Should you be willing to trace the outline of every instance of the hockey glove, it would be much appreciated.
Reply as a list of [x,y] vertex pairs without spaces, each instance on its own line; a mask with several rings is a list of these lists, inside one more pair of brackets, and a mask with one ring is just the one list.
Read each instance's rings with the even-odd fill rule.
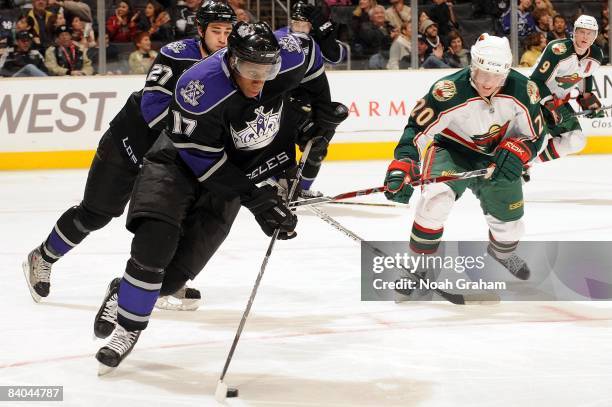
[[550,99],[543,103],[545,110],[544,112],[546,116],[547,122],[553,127],[559,125],[563,120],[563,116],[559,109],[569,101],[570,96],[569,94],[564,98],[557,98],[554,94],[552,99]]
[[577,101],[581,107],[585,110],[592,110],[592,112],[584,116],[590,119],[605,117],[604,111],[600,110],[602,106],[600,101],[595,94],[588,92],[581,95],[577,98]]
[[324,13],[322,7],[314,7],[309,19],[312,25],[312,31],[310,33],[317,43],[323,40],[333,33],[334,29],[333,23],[327,18]]
[[252,193],[250,198],[242,203],[254,214],[256,220],[266,235],[272,236],[276,229],[280,229],[278,236],[278,240],[286,240],[294,238],[297,234],[294,230],[297,224],[297,218],[286,205],[279,194],[277,188],[266,184],[265,186],[258,188]]
[[414,188],[408,184],[412,181],[417,180],[421,177],[419,166],[419,163],[409,158],[404,158],[400,160],[393,160],[388,167],[384,183],[386,188],[385,197],[389,200],[401,203],[408,203],[413,192]]
[[502,140],[502,141],[495,150],[495,154],[493,161],[495,165],[495,169],[490,180],[503,179],[510,181],[516,181],[521,177],[524,165],[530,161],[532,154],[531,150],[526,146],[523,140],[515,138],[510,138]]
[[348,116],[348,108],[341,103],[334,102],[320,106],[316,106],[313,112],[312,120],[300,129],[297,136],[297,143],[302,151],[309,140],[313,140],[313,145],[322,141],[327,144],[331,141],[336,129]]

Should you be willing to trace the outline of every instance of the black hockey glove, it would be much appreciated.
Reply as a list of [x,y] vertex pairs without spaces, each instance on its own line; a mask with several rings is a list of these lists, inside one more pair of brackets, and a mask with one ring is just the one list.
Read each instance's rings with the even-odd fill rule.
[[312,120],[304,125],[298,132],[297,139],[297,143],[302,151],[309,140],[313,140],[313,144],[319,144],[323,141],[327,145],[332,139],[336,129],[348,116],[348,108],[340,102],[332,102],[314,108]]
[[334,25],[325,15],[323,11],[322,7],[314,7],[310,15],[309,19],[311,23],[312,27],[311,35],[317,43],[323,40],[329,36],[334,30]]
[[502,141],[495,150],[495,154],[493,161],[495,165],[495,169],[491,177],[491,181],[499,178],[511,181],[516,181],[522,176],[524,165],[530,161],[532,154],[531,150],[525,145],[523,140],[515,138],[509,138]]
[[265,186],[258,188],[252,193],[250,198],[242,203],[254,214],[256,220],[266,235],[272,236],[276,229],[280,229],[278,240],[286,240],[294,238],[297,234],[294,230],[297,224],[297,218],[286,205],[279,194],[277,188],[266,184]]

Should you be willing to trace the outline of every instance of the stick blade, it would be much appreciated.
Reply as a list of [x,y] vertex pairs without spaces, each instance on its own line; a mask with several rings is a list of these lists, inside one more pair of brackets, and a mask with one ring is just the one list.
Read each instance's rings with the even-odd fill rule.
[[219,380],[216,387],[215,394],[215,399],[220,403],[225,401],[227,396],[227,392],[228,386],[221,380]]

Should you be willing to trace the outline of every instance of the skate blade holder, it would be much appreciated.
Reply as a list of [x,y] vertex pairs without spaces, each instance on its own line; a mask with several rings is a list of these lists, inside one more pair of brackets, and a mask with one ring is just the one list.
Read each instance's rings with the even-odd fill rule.
[[229,387],[221,380],[219,380],[215,391],[215,398],[218,402],[222,402],[228,398],[233,398],[238,397],[239,392],[237,388],[233,388]]

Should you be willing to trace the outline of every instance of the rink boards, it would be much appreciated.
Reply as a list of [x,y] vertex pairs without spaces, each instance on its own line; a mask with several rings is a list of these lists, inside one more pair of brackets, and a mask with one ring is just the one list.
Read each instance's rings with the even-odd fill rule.
[[[98,142],[114,115],[122,108],[130,93],[140,89],[144,83],[144,76],[102,76],[94,77],[2,79],[0,89],[0,169],[88,168]],[[333,99],[348,105],[351,115],[339,128],[329,150],[328,160],[361,160],[390,158],[416,100],[423,96],[437,79],[453,71],[449,70],[398,71],[328,71]],[[582,127],[589,138],[583,154],[601,154],[612,153],[612,118],[607,110],[606,117],[593,120],[581,119]],[[612,67],[602,67],[595,76],[596,88],[604,105],[612,105]]]

